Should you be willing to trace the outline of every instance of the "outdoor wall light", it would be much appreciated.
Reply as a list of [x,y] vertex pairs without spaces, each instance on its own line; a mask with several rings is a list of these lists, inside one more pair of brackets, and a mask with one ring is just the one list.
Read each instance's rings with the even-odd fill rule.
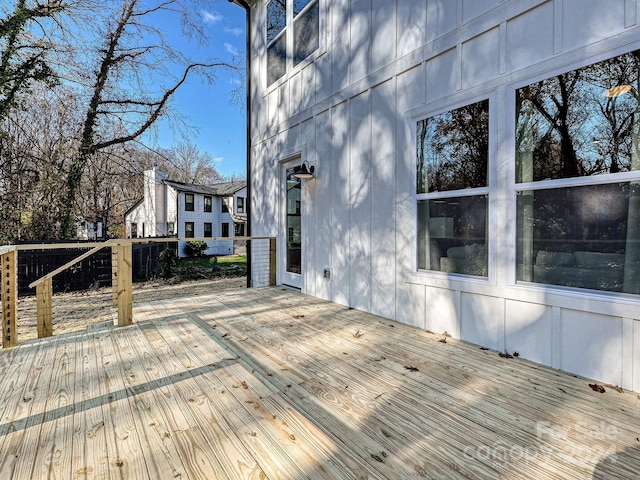
[[294,168],[294,176],[299,179],[309,179],[314,177],[314,173],[315,169],[314,166],[309,166],[308,161],[304,161],[300,166]]

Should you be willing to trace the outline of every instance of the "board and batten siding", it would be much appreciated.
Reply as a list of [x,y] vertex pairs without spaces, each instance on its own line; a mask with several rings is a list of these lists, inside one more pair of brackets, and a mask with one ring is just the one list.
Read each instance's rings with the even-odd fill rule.
[[[445,332],[467,341],[501,351],[518,352],[524,358],[635,390],[640,390],[640,299],[588,290],[572,292],[544,285],[518,285],[515,280],[515,207],[509,199],[513,193],[515,118],[515,89],[541,79],[640,48],[640,0],[320,0],[320,49],[272,85],[266,85],[265,0],[253,1],[252,60],[252,235],[278,236],[282,161],[298,156],[316,167],[315,179],[303,182],[303,292],[436,332]],[[490,177],[489,278],[479,279],[416,271],[415,130],[416,120],[488,97],[490,104]],[[325,267],[331,268],[331,279],[322,277]]]

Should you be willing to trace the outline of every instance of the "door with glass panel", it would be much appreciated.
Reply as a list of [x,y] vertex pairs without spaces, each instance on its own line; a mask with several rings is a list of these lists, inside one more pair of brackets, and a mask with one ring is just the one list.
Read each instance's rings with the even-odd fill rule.
[[301,181],[294,176],[294,167],[299,164],[299,160],[284,165],[282,176],[283,183],[282,196],[282,218],[281,223],[282,227],[279,241],[281,283],[299,289],[302,285],[302,208]]

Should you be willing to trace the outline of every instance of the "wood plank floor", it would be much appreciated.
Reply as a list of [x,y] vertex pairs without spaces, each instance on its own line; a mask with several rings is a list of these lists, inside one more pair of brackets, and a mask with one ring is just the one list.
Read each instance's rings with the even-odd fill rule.
[[593,392],[587,384],[594,382],[515,358],[501,358],[497,353],[277,287],[134,304],[134,326],[119,328],[103,323],[82,332],[27,342],[0,354],[0,479],[257,479],[474,478],[543,479],[640,478],[640,395],[605,387],[606,393]]

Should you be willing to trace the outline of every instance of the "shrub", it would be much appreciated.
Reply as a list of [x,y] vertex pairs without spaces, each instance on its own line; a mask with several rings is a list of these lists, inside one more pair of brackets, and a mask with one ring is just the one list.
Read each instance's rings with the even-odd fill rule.
[[168,279],[174,276],[174,269],[177,263],[177,254],[173,248],[167,248],[159,254],[160,268],[160,274],[163,279]]
[[184,248],[185,255],[192,257],[196,257],[203,256],[208,247],[206,241],[188,241]]

